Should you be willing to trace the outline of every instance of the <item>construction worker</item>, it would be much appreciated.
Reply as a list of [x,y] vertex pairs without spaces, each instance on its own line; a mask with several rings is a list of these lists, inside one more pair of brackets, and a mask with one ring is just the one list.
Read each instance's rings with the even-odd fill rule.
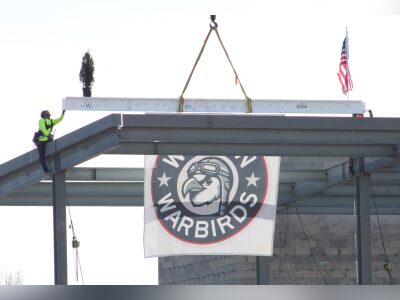
[[39,160],[44,172],[48,176],[52,176],[53,173],[52,170],[47,167],[45,159],[46,147],[47,143],[53,140],[52,130],[54,126],[61,122],[65,114],[65,110],[63,110],[61,116],[56,119],[51,119],[51,113],[47,110],[41,111],[41,117],[39,121],[39,136],[37,146],[39,154]]

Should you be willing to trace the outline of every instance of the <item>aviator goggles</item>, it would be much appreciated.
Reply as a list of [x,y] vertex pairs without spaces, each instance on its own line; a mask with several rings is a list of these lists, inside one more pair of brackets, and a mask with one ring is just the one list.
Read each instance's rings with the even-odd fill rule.
[[194,162],[189,168],[187,172],[190,174],[197,173],[195,172],[200,171],[205,174],[212,175],[222,175],[228,177],[229,177],[229,173],[221,169],[219,165],[211,162]]

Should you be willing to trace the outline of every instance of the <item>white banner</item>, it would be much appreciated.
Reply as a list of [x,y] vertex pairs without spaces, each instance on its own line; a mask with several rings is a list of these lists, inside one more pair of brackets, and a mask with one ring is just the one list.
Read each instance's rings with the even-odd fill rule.
[[279,179],[280,157],[246,156],[198,156],[167,155],[163,156],[146,156],[145,163],[144,206],[144,247],[145,257],[177,255],[212,255],[244,255],[273,256],[273,246],[277,196]]

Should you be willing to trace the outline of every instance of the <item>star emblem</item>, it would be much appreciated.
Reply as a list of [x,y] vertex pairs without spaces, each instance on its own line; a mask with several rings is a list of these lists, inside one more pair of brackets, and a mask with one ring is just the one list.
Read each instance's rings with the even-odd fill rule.
[[254,173],[254,171],[250,177],[245,177],[245,178],[248,182],[247,187],[251,185],[255,186],[256,188],[257,186],[257,181],[261,178],[255,177]]
[[164,171],[163,176],[159,177],[156,178],[160,181],[160,183],[159,187],[162,187],[160,186],[164,185],[168,187],[168,182],[171,178],[172,177],[167,177],[165,172]]

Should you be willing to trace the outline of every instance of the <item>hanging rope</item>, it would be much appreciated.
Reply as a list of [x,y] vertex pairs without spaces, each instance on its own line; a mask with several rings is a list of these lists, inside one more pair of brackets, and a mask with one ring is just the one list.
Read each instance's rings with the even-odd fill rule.
[[235,75],[235,80],[239,85],[243,93],[246,100],[247,112],[250,113],[252,112],[252,106],[251,99],[247,95],[237,73],[230,58],[217,29],[218,25],[215,21],[216,17],[214,14],[209,17],[211,18],[210,29],[205,39],[202,47],[193,67],[182,92],[180,98],[179,96],[179,101],[178,112],[183,112],[184,100],[184,94],[189,84],[195,69],[204,51],[205,47],[212,32],[214,30],[220,43],[229,62]]
[[[280,240],[282,241],[282,245],[280,246],[276,246],[276,248],[284,248],[286,244],[287,240],[287,236],[289,225],[289,208],[290,207],[286,206],[286,224],[285,228],[284,233],[281,233],[281,236]],[[282,237],[283,234],[283,239]]]
[[70,228],[72,232],[72,247],[74,252],[75,268],[76,281],[78,282],[79,280],[79,272],[80,274],[82,279],[82,283],[84,286],[84,281],[82,269],[80,260],[79,255],[78,249],[81,243],[77,240],[71,214],[69,202],[67,196],[67,204],[68,212],[70,220]]
[[392,281],[391,266],[389,258],[388,258],[382,232],[381,223],[377,207],[373,189],[373,185],[371,179],[370,174],[367,174],[368,176],[371,193],[371,197],[373,201],[375,213],[376,214],[379,231],[385,260],[383,265],[384,269],[387,273],[389,278],[389,284],[392,285]]
[[[283,239],[281,234],[280,240],[283,241],[281,246],[274,246],[278,249],[282,249],[286,246],[288,229],[289,227],[289,214],[288,216],[289,211],[289,207],[287,205],[286,208],[286,223]],[[283,258],[282,257],[282,251],[279,251],[278,262],[278,268],[279,272],[281,270]],[[280,284],[283,284],[284,279],[283,276],[282,276],[280,280]],[[284,222],[280,222],[282,223]],[[284,224],[280,224],[282,225]]]
[[302,231],[307,243],[310,250],[311,255],[314,261],[318,272],[323,280],[325,285],[327,285],[328,284],[326,279],[323,274],[320,268],[317,260],[313,252],[309,241],[308,236],[305,231],[304,226],[299,214],[298,209],[299,208],[295,207],[296,213],[301,226]]
[[[75,252],[75,257],[74,255],[75,263],[76,277],[77,283],[79,280],[79,275],[78,268],[79,268],[82,280],[83,285],[84,283],[83,274],[81,265],[79,257],[78,248],[80,246],[80,242],[77,240],[73,223],[69,200],[65,189],[65,184],[64,186],[64,192],[66,199],[66,204],[70,221],[70,228],[72,231],[73,238],[72,241],[72,246]],[[54,167],[55,172],[56,172],[60,171],[60,165],[59,156],[56,156]],[[58,152],[57,147],[57,141],[56,139],[54,143],[55,147],[55,152],[57,153]],[[53,182],[55,179],[55,174],[53,174]]]

